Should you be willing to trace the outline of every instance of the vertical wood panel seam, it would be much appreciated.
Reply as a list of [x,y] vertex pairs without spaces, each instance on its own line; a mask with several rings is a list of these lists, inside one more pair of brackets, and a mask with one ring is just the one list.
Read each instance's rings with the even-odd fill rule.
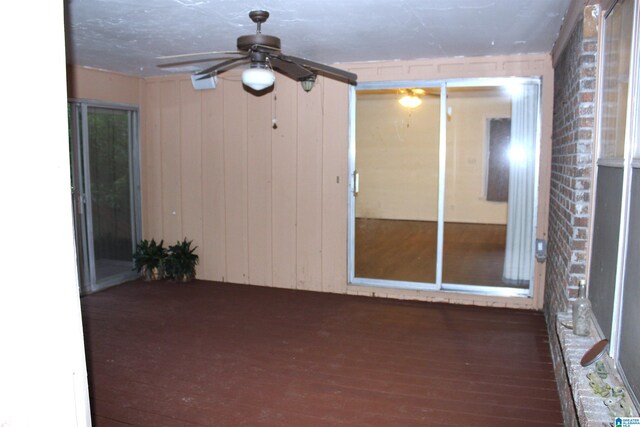
[[295,278],[294,289],[298,289],[299,282],[298,271],[298,241],[299,237],[298,235],[299,231],[298,224],[298,198],[298,188],[299,176],[298,172],[300,159],[299,158],[300,148],[299,150],[300,130],[300,125],[298,117],[299,105],[299,92],[296,85],[295,94],[296,110],[296,138],[295,142],[296,156],[295,179],[296,186],[295,189],[295,222],[294,220],[295,228],[295,265],[294,263]]
[[[204,187],[203,176],[204,172],[203,159],[203,154],[204,136],[202,124],[203,122],[203,94],[198,91],[198,107],[199,121],[200,121],[198,130],[199,136],[199,148],[198,152],[199,156],[199,182],[200,180],[198,200],[199,198],[199,231],[198,236],[200,244],[200,248],[201,254],[204,247],[204,233],[203,196]],[[200,269],[204,272],[204,267]],[[197,236],[193,236],[192,239],[196,237]]]
[[299,177],[298,175],[299,151],[299,137],[300,125],[297,116],[297,112],[299,108],[298,88],[295,84],[295,98],[294,96],[296,116],[295,124],[296,128],[295,137],[295,156],[296,160],[295,175],[296,188],[294,192],[294,196],[295,200],[294,204],[295,208],[294,223],[295,230],[294,249],[294,281],[293,288],[296,289],[298,288],[298,237],[298,198],[297,185]]
[[146,166],[147,158],[147,148],[149,141],[147,137],[149,130],[148,109],[143,107],[149,106],[149,102],[146,93],[148,86],[144,81],[144,91],[141,85],[141,93],[142,103],[139,115],[140,119],[139,136],[139,144],[138,148],[140,157],[139,168],[140,181],[139,186],[141,201],[141,210],[140,215],[142,220],[140,234],[144,238],[147,234],[149,230],[148,221],[146,214],[149,205],[148,200],[148,178],[146,174],[148,169]]
[[[270,154],[269,158],[270,174],[270,198],[271,202],[269,207],[270,209],[270,235],[271,263],[270,270],[271,282],[271,286],[275,286],[274,267],[274,235],[273,231],[274,227],[274,214],[273,191],[274,187],[273,182],[273,140],[274,130],[272,126],[270,142]],[[275,104],[277,100],[277,81],[274,85],[274,91],[273,96],[271,99],[271,111],[272,125],[274,124],[273,120],[275,119],[276,110]]]
[[296,89],[294,98],[296,103],[295,114],[296,125],[295,138],[295,144],[296,150],[295,157],[296,161],[295,174],[295,213],[294,218],[295,230],[295,260],[294,269],[295,273],[293,289],[299,289],[298,256],[298,241],[299,237],[298,222],[298,195],[299,175],[298,173],[300,160],[299,157],[299,152],[300,126],[298,114],[299,110],[299,94]]
[[225,105],[224,86],[222,83],[220,86],[222,90],[221,97],[221,103],[222,125],[221,133],[222,139],[222,145],[221,149],[222,159],[222,174],[223,178],[222,187],[222,193],[223,205],[222,210],[223,214],[224,234],[225,238],[224,243],[224,254],[225,258],[224,263],[224,273],[222,279],[224,283],[228,276],[228,266],[227,245],[228,240],[227,229],[227,203],[226,184],[227,180],[226,161],[226,154],[225,121],[224,119],[225,115]]
[[[183,149],[183,133],[181,130],[178,134],[177,140],[179,157],[178,162],[178,175],[180,178],[180,200],[179,223],[180,236],[184,236],[184,226],[183,222],[184,202],[183,197],[184,193],[183,182],[184,184],[182,163],[183,155],[182,151]],[[178,129],[182,130],[182,107],[183,103],[182,92],[182,86],[179,79],[176,84],[177,86],[177,98],[178,104],[177,108],[178,122]]]
[[[296,285],[295,289],[299,289],[301,277],[298,277],[298,267],[299,259],[298,255],[300,252],[298,245],[300,238],[299,234],[300,230],[298,219],[298,215],[300,210],[299,205],[298,188],[298,184],[300,180],[300,174],[298,173],[300,166],[300,155],[301,149],[300,145],[301,141],[300,132],[300,122],[298,114],[300,111],[300,96],[304,94],[298,90],[297,84],[296,87],[296,157],[296,214],[295,218],[296,230],[296,259],[295,263],[296,277]],[[303,275],[301,279],[305,279]]]
[[[200,123],[200,146],[199,150],[200,160],[200,196],[199,194],[200,202],[200,233],[201,253],[204,254],[204,249],[206,246],[205,240],[204,223],[205,214],[204,209],[205,203],[203,203],[204,197],[204,138],[204,132],[203,125],[206,119],[203,114],[204,110],[204,96],[200,94],[199,99]],[[202,258],[204,265],[201,271],[206,271],[207,260],[203,257]]]
[[139,87],[140,110],[138,114],[139,120],[138,134],[137,136],[139,141],[138,148],[139,161],[138,166],[138,171],[140,178],[138,189],[141,204],[139,215],[141,220],[139,236],[145,236],[148,231],[148,221],[145,215],[145,211],[148,210],[148,191],[146,191],[148,183],[148,179],[145,173],[142,169],[146,169],[145,164],[147,155],[146,152],[148,141],[147,137],[148,133],[148,109],[147,86],[146,81],[141,80]]
[[[273,99],[276,97],[275,86],[274,91],[270,105],[270,110],[269,110],[272,121],[269,132],[269,188],[273,188],[273,141],[274,131],[273,127],[274,109]],[[274,286],[273,275],[274,264],[273,261],[273,195],[271,190],[269,193],[269,206],[271,213],[271,217],[269,223],[269,228],[268,232],[270,243],[270,269],[271,275],[270,286]]]
[[323,80],[321,95],[321,136],[320,141],[321,145],[320,156],[321,161],[320,170],[320,249],[320,288],[322,292],[326,292],[326,287],[324,281],[324,266],[325,262],[324,245],[325,240],[324,231],[325,210],[324,210],[325,180],[325,161],[324,157],[325,151],[325,131],[324,133],[326,119],[325,110],[325,78]]
[[163,105],[163,96],[162,85],[160,82],[157,87],[158,87],[159,108],[160,123],[157,124],[159,140],[157,142],[159,150],[160,186],[160,192],[159,190],[160,198],[159,202],[160,216],[160,235],[164,236],[165,232],[164,227],[164,183],[163,154],[163,129],[161,125],[163,121],[163,114],[164,110]]
[[246,213],[245,218],[246,238],[246,252],[247,256],[246,265],[246,282],[251,285],[251,265],[252,261],[251,250],[251,246],[249,243],[251,240],[251,229],[249,220],[251,215],[250,211],[249,194],[249,190],[251,183],[249,170],[250,168],[250,137],[249,132],[250,120],[249,116],[250,110],[249,105],[250,99],[245,94],[244,101],[244,107],[246,112],[245,117],[245,122],[244,127],[246,131],[246,145],[245,160],[246,168],[245,173],[246,193],[247,202],[245,205]]

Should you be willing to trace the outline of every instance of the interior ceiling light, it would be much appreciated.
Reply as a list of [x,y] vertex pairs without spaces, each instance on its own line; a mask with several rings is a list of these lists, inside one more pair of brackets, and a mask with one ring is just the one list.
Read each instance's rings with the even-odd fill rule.
[[307,92],[308,92],[313,88],[316,78],[316,77],[314,74],[313,76],[301,81],[301,85],[303,89]]
[[422,104],[422,100],[418,97],[414,95],[406,95],[401,98],[398,101],[403,107],[411,109],[415,108]]
[[424,90],[420,89],[410,89],[406,91],[405,95],[398,100],[398,101],[403,107],[411,109],[415,108],[422,104],[422,99],[417,94],[424,94]]
[[243,71],[242,76],[242,83],[256,91],[261,91],[273,85],[275,80],[275,75],[273,71],[261,64],[252,64],[251,67]]

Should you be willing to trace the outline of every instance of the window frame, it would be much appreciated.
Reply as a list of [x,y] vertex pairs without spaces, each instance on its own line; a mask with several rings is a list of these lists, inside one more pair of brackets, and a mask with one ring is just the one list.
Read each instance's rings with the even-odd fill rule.
[[[626,264],[635,260],[627,260],[628,244],[630,233],[631,184],[633,168],[640,173],[640,94],[640,72],[637,66],[640,56],[640,29],[640,6],[635,0],[617,0],[608,2],[600,15],[600,25],[598,61],[599,66],[597,78],[596,100],[597,104],[594,154],[596,159],[593,175],[593,192],[590,203],[591,215],[589,230],[590,237],[588,263],[586,271],[588,284],[593,252],[594,210],[598,193],[597,183],[598,169],[603,166],[623,169],[622,194],[616,268],[616,275],[612,313],[611,331],[603,331],[594,315],[594,325],[602,337],[610,337],[609,353],[628,390],[631,390],[630,384],[620,363],[620,345],[622,334],[623,308]],[[606,157],[602,155],[602,138],[601,131],[603,111],[604,61],[605,63],[606,20],[616,6],[624,1],[630,1],[634,4],[633,25],[629,66],[629,83],[627,91],[626,116],[623,157],[619,158]],[[640,397],[631,392],[630,394],[636,406]]]

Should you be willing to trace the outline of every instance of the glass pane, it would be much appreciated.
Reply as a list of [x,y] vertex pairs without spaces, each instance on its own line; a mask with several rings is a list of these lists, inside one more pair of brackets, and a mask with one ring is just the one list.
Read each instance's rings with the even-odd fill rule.
[[629,388],[637,402],[640,397],[640,349],[640,310],[638,310],[638,301],[640,301],[640,265],[638,261],[640,257],[640,169],[634,168],[632,174],[631,195],[629,215],[629,227],[627,239],[627,250],[624,282],[620,336],[619,361],[628,382]]
[[625,0],[617,3],[605,21],[604,61],[603,74],[603,84],[601,104],[601,129],[600,158],[624,158],[624,147],[629,77],[630,56],[633,31],[633,14],[634,1]]
[[88,108],[89,155],[91,190],[91,206],[94,252],[97,281],[115,275],[132,272],[132,245],[130,177],[129,152],[129,112],[102,108]]
[[443,261],[443,283],[455,284],[528,288],[531,274],[534,209],[536,152],[538,120],[538,84],[528,84],[513,88],[499,87],[448,88],[448,104]]
[[[382,90],[362,90],[357,92],[356,115],[356,168],[359,178],[359,192],[356,198],[355,277],[417,282],[435,283],[436,274],[439,150],[440,88],[416,88],[409,90],[388,89]],[[398,102],[403,98],[410,103],[404,106]],[[420,105],[410,106],[411,101]]]
[[607,338],[610,338],[613,315],[613,310],[615,295],[615,286],[617,269],[623,181],[623,169],[618,167],[599,166],[597,178],[597,194],[594,207],[592,247],[589,281],[589,297],[592,303],[592,310],[601,329]]

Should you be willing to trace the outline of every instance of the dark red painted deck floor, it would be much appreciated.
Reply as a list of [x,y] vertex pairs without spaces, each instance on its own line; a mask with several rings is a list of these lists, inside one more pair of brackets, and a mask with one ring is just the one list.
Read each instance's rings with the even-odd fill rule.
[[532,312],[389,300],[197,281],[187,284],[133,282],[82,298],[94,426],[379,426],[539,426],[562,425],[562,420],[543,315]]

